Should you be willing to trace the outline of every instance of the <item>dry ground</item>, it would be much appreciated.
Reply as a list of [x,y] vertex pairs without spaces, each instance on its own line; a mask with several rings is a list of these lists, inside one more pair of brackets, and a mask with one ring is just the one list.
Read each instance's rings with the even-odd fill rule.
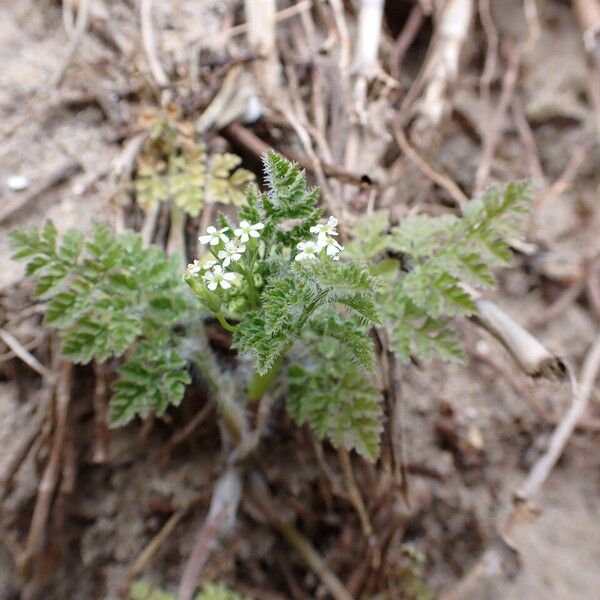
[[[466,368],[440,364],[404,367],[402,385],[412,504],[409,508],[399,490],[385,505],[377,492],[385,473],[355,460],[355,473],[377,531],[393,513],[399,531],[389,542],[385,568],[371,570],[363,589],[382,592],[381,582],[406,568],[401,552],[408,544],[424,557],[423,579],[438,593],[459,579],[499,532],[510,506],[512,493],[546,445],[553,426],[548,422],[564,413],[571,397],[565,383],[527,380],[495,342],[469,323],[462,330],[472,358]],[[93,2],[93,23],[60,90],[32,96],[63,61],[67,41],[59,3],[24,0],[0,5],[0,120],[4,133],[0,150],[0,208],[15,196],[4,184],[10,175],[25,175],[33,186],[66,161],[75,161],[82,169],[47,192],[0,228],[0,324],[4,327],[31,304],[31,288],[9,255],[6,233],[13,226],[54,220],[61,231],[75,225],[86,228],[94,218],[118,227],[123,214],[135,224],[134,210],[119,203],[110,169],[143,107],[155,105],[132,2]],[[538,248],[532,256],[518,253],[513,270],[500,273],[501,286],[493,298],[553,351],[578,366],[597,332],[600,315],[588,290],[590,266],[600,250],[598,109],[594,103],[593,71],[587,59],[572,4],[555,0],[534,3],[511,1],[493,3],[493,19],[501,38],[523,43],[516,92],[532,137],[524,135],[513,107],[498,126],[499,140],[490,171],[492,181],[539,175],[532,161],[541,166],[528,237]],[[111,433],[108,458],[99,464],[93,460],[92,369],[78,367],[69,433],[76,471],[75,488],[54,508],[47,525],[46,567],[38,565],[40,586],[22,597],[69,599],[115,598],[121,591],[129,568],[172,513],[200,496],[140,575],[148,581],[175,590],[223,463],[216,426],[210,418],[187,443],[168,453],[167,441],[207,400],[202,386],[166,421],[145,428],[139,424]],[[597,393],[585,418],[592,426],[576,432],[537,501],[540,516],[519,535],[520,569],[480,592],[480,599],[592,600],[600,588],[600,485]],[[351,504],[326,491],[329,485],[308,433],[293,426],[278,407],[253,468],[263,471],[278,502],[325,557],[332,570],[349,586],[363,562],[374,560]],[[256,507],[244,501],[236,526],[214,550],[203,577],[224,582],[257,598],[327,597],[322,586],[275,531],[256,517]],[[461,58],[461,71],[452,95],[452,107],[426,154],[428,160],[470,193],[490,122],[479,84],[488,41],[477,19]],[[0,599],[16,598],[24,588],[14,564],[24,545],[49,448],[35,443],[7,487],[0,516]],[[435,211],[448,203],[448,196],[397,150],[390,157],[377,150],[390,142],[375,131],[361,168],[391,183],[376,199],[398,216],[413,208]],[[0,362],[0,474],[29,428],[44,393],[41,383],[18,359]],[[156,23],[163,53],[175,64],[187,46],[181,41],[209,35],[226,26],[228,16],[244,20],[236,2],[187,2],[157,3]],[[428,17],[404,59],[398,103],[392,95],[383,113],[393,112],[421,66],[434,29]],[[32,351],[46,363],[50,343],[34,316],[10,330],[23,341],[38,340]],[[559,312],[548,308],[567,290],[580,283],[584,290]],[[505,62],[502,57],[492,84],[491,107],[500,103]],[[413,3],[400,1],[400,15],[388,10],[391,32],[396,35]],[[326,464],[339,475],[336,453],[325,445]],[[538,14],[533,24],[526,21],[523,5],[537,4]],[[303,150],[286,127],[287,145]],[[198,113],[210,101],[199,92]],[[276,126],[266,121],[255,126],[259,132]],[[295,26],[293,20],[280,24],[282,33]],[[390,598],[414,597],[390,590]],[[349,192],[361,211],[360,194]]]

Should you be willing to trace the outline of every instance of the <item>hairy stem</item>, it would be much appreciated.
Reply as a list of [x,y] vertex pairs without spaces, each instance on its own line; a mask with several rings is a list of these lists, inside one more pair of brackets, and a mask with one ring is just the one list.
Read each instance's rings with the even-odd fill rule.
[[228,331],[232,332],[236,332],[236,327],[229,324],[222,312],[219,312],[214,314],[217,318],[222,327]]
[[270,369],[266,373],[262,375],[256,370],[254,372],[248,387],[248,400],[250,405],[254,405],[263,397],[278,374],[280,370],[287,351],[291,345],[291,343],[279,356],[275,361]]
[[244,271],[244,276],[247,281],[249,290],[249,297],[252,308],[256,308],[259,303],[259,298],[254,279],[253,271],[246,269]]

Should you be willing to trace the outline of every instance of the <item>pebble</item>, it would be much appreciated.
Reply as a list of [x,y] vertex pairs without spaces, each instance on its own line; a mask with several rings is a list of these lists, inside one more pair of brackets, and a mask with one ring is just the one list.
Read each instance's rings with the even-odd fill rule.
[[23,191],[29,187],[30,183],[27,177],[20,175],[13,175],[6,178],[6,183],[7,187],[13,191]]

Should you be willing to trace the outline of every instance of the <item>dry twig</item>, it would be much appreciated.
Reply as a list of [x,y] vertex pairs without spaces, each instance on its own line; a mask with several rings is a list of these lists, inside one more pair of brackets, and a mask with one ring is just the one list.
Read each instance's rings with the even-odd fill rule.
[[257,474],[253,474],[251,481],[252,490],[253,494],[272,526],[276,528],[286,540],[298,553],[309,568],[317,575],[331,595],[336,600],[352,600],[352,596],[345,586],[329,568],[321,556],[305,537],[292,525],[283,519],[277,514],[277,510],[264,482]]
[[418,131],[428,130],[439,125],[444,115],[448,110],[446,99],[449,89],[457,78],[462,47],[468,35],[473,13],[473,0],[448,0],[442,6],[436,30],[436,38],[424,69],[425,77],[427,84],[422,100],[418,108],[420,118],[416,125]]
[[55,380],[55,375],[24,347],[14,336],[4,329],[0,328],[0,338],[10,349],[10,350],[32,369],[46,379],[51,383]]
[[221,477],[215,486],[208,515],[205,522],[198,535],[192,552],[185,567],[178,594],[178,600],[191,600],[197,587],[201,573],[208,559],[211,548],[224,531],[231,527],[235,521],[242,491],[242,483],[240,473],[236,467],[229,467]]
[[494,154],[499,140],[502,127],[513,96],[517,80],[520,63],[520,51],[516,48],[511,48],[508,52],[508,66],[502,82],[502,90],[496,111],[492,120],[491,126],[485,130],[484,146],[482,152],[482,156],[476,173],[475,180],[474,195],[478,195],[482,190],[487,181],[489,175]]
[[474,317],[475,321],[502,343],[513,357],[519,366],[526,374],[536,377],[564,378],[566,367],[563,361],[558,357],[552,354],[534,337],[490,300],[475,297],[478,312]]
[[345,485],[349,495],[350,500],[358,515],[364,535],[369,538],[373,533],[373,529],[370,522],[368,513],[357,485],[354,476],[350,456],[346,449],[342,447],[338,449],[338,456],[344,477]]
[[139,576],[150,562],[169,536],[175,529],[179,523],[194,506],[205,497],[205,494],[201,494],[193,499],[185,506],[179,509],[173,513],[158,532],[147,545],[128,570],[121,587],[124,594],[126,594],[135,578]]
[[513,509],[502,532],[500,543],[494,544],[484,553],[465,577],[446,593],[441,596],[441,600],[464,600],[479,597],[478,592],[488,579],[500,575],[506,563],[509,554],[514,557],[515,539],[525,523],[530,520],[533,512],[531,502],[538,493],[562,454],[578,422],[587,408],[594,384],[600,370],[600,334],[586,356],[582,370],[580,383],[573,382],[573,398],[571,406],[559,423],[554,431],[546,452],[536,461],[525,480],[516,492]]
[[42,549],[44,533],[61,469],[60,465],[62,457],[67,425],[67,417],[71,394],[71,381],[72,367],[71,363],[64,361],[61,366],[56,388],[55,403],[55,423],[54,434],[49,458],[39,485],[38,493],[25,548],[19,562],[19,569],[23,577],[27,577],[34,559]]
[[51,87],[59,87],[67,70],[72,62],[80,45],[84,35],[88,28],[89,22],[91,0],[80,0],[78,8],[77,17],[74,30],[68,45],[66,57],[63,62],[50,81]]
[[394,132],[396,140],[400,148],[407,158],[417,166],[421,172],[439,186],[446,190],[453,199],[459,204],[468,201],[468,198],[454,182],[451,178],[434,170],[417,152],[410,144],[407,139],[404,131],[400,124],[394,125]]
[[154,28],[152,18],[153,4],[153,0],[141,0],[140,5],[141,33],[143,46],[152,76],[156,84],[161,88],[168,86],[169,80],[158,57],[154,33]]

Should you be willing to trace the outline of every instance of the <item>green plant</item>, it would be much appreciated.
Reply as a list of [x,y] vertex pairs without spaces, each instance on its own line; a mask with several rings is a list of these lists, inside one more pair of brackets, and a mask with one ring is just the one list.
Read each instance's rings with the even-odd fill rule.
[[148,140],[139,159],[135,184],[137,202],[147,211],[164,201],[171,200],[173,207],[184,212],[193,217],[197,216],[207,203],[218,204],[233,204],[238,206],[243,202],[247,185],[255,179],[252,172],[239,167],[241,159],[233,153],[207,153],[205,146],[194,139],[193,128],[177,121],[176,115],[163,114],[150,116],[148,125]]
[[[194,598],[194,600],[251,600],[249,597],[236,593],[223,585],[211,583],[205,583]],[[175,600],[175,595],[163,591],[144,582],[139,581],[132,584],[129,594],[130,600]]]
[[[530,184],[522,181],[508,184],[504,190],[492,186],[480,198],[461,205],[461,216],[448,215],[437,217],[414,215],[406,217],[396,227],[390,227],[386,212],[376,212],[360,221],[354,229],[354,239],[347,247],[347,253],[357,260],[370,263],[370,273],[382,283],[378,303],[392,350],[405,362],[413,354],[427,361],[436,355],[445,360],[461,362],[465,359],[463,349],[452,323],[452,317],[473,315],[476,311],[475,303],[463,284],[467,284],[475,288],[493,288],[496,282],[491,268],[510,264],[511,250],[505,239],[517,237],[519,220],[527,210],[531,194]],[[401,260],[391,257],[401,255]]]
[[175,326],[184,323],[191,308],[189,297],[177,271],[177,260],[168,257],[158,248],[143,248],[140,237],[130,233],[115,235],[104,226],[95,225],[90,239],[85,241],[82,232],[70,229],[59,244],[55,226],[49,221],[41,232],[34,228],[11,231],[11,241],[15,259],[27,260],[27,274],[37,281],[36,296],[48,300],[45,319],[46,324],[58,329],[64,355],[76,363],[86,364],[93,360],[103,362],[112,357],[127,356],[119,371],[111,403],[111,422],[116,425],[125,424],[138,414],[145,415],[152,411],[161,414],[171,403],[178,404],[190,379],[185,368],[186,362],[181,352],[182,336],[175,333]]
[[[290,400],[290,413],[299,423],[307,421],[321,437],[329,436],[333,442],[357,450],[373,460],[377,455],[381,416],[379,396],[360,373],[373,367],[374,358],[369,329],[380,322],[375,302],[376,282],[360,265],[338,260],[343,248],[337,241],[336,218],[330,217],[326,223],[320,223],[322,212],[317,207],[318,189],[307,189],[305,175],[298,167],[274,153],[268,153],[264,159],[268,191],[262,194],[255,188],[250,189],[239,213],[240,223],[234,226],[221,214],[217,227],[211,226],[201,240],[212,256],[203,262],[196,261],[188,267],[185,279],[194,292],[213,313],[225,328],[233,332],[234,345],[239,352],[254,357],[255,372],[247,387],[250,402],[260,400],[278,374],[285,358],[299,340],[304,351],[315,356],[323,351],[323,343],[346,357],[338,363],[339,373],[330,369],[320,372],[320,381],[334,375],[340,391],[348,394],[345,398],[319,397],[317,384],[311,385],[314,406],[306,408],[306,403]],[[292,396],[294,388],[292,377],[310,373],[302,366],[293,364],[288,368]],[[355,381],[361,381],[365,385],[353,387]]]
[[177,274],[176,259],[169,259],[157,248],[144,249],[139,238],[131,233],[115,235],[98,225],[87,242],[78,231],[69,231],[58,245],[55,228],[49,223],[42,232],[18,230],[11,233],[15,258],[28,261],[27,272],[38,281],[37,294],[48,301],[46,323],[58,329],[65,355],[78,363],[124,356],[111,403],[112,423],[124,424],[138,414],[162,413],[170,403],[178,404],[190,379],[184,365],[191,360],[205,375],[215,393],[226,424],[239,434],[241,405],[231,400],[231,393],[217,393],[222,384],[232,389],[230,378],[223,376],[203,337],[202,324],[210,312],[231,333],[236,351],[253,359],[254,371],[247,384],[247,402],[259,402],[283,370],[289,413],[297,423],[308,423],[316,434],[374,460],[378,454],[382,421],[381,396],[369,374],[377,361],[370,330],[384,326],[393,351],[404,361],[414,354],[425,359],[436,355],[449,360],[461,361],[464,353],[451,323],[452,317],[472,314],[476,308],[462,282],[481,288],[494,285],[492,266],[507,264],[511,254],[504,238],[516,235],[518,219],[525,209],[530,188],[524,183],[509,184],[503,192],[493,187],[480,199],[463,205],[461,216],[440,217],[412,216],[391,228],[385,213],[375,213],[358,224],[346,249],[339,243],[334,216],[323,222],[316,189],[308,189],[303,171],[273,152],[265,155],[266,193],[251,185],[240,207],[236,225],[221,213],[200,240],[208,250],[207,256],[189,265],[183,278],[202,305],[202,311]]

